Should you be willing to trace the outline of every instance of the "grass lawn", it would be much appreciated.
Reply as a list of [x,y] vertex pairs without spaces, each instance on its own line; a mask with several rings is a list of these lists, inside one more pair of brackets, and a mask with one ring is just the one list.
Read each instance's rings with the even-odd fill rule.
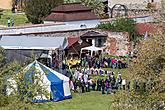
[[15,14],[17,13],[12,13],[12,12],[8,10],[4,10],[3,13],[3,14],[0,19],[0,25],[7,26],[7,18],[13,19],[14,21],[15,26],[23,25],[27,23],[28,21],[28,20],[25,14],[23,13],[19,13]]
[[112,94],[106,95],[107,94],[102,95],[101,92],[96,91],[92,91],[92,92],[83,93],[82,95],[82,93],[78,94],[79,93],[73,93],[73,98],[69,100],[66,100],[58,102],[42,103],[35,105],[36,109],[39,110],[114,110],[111,108]]
[[[112,106],[112,101],[114,97],[113,94],[111,94],[105,95],[107,94],[102,95],[101,92],[95,91],[90,91],[92,92],[80,93],[73,93],[73,98],[69,100],[66,100],[58,102],[41,103],[35,105],[35,108],[38,110],[113,110]],[[105,68],[105,70],[112,71],[116,73],[115,75],[117,75],[118,72],[121,72],[124,78],[126,78],[128,70],[129,69],[117,69]],[[94,75],[90,77],[94,78],[92,79],[102,78],[106,78],[106,76],[96,76]]]
[[128,74],[128,69],[127,68],[123,69],[116,69],[108,68],[104,68],[104,70],[111,71],[112,71],[116,74],[114,75],[118,75],[118,72],[120,72],[123,78],[127,78]]

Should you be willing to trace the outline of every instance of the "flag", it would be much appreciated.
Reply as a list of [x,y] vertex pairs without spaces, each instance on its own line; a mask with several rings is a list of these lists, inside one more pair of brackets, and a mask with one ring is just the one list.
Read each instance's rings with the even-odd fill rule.
[[147,30],[144,36],[144,40],[148,39],[148,33]]

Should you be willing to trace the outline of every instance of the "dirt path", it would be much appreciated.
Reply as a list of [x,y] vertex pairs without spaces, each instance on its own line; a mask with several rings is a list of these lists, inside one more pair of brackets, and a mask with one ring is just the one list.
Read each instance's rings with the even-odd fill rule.
[[13,0],[0,0],[0,8],[5,9],[11,9],[12,1]]

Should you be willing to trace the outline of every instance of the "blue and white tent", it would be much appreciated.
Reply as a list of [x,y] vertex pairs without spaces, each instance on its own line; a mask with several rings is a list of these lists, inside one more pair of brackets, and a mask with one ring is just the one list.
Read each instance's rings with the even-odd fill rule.
[[[28,65],[24,70],[24,71],[29,74],[27,75],[31,74],[35,74],[33,70],[34,70],[34,67],[37,71],[37,75],[36,73],[37,76],[39,72],[39,76],[40,80],[41,80],[39,84],[44,87],[47,91],[49,93],[51,93],[47,96],[45,96],[42,94],[35,97],[34,97],[33,101],[35,102],[39,102],[50,101],[50,100],[54,101],[58,101],[66,99],[72,98],[71,92],[70,91],[69,82],[69,78],[60,73],[59,73],[44,65],[37,61],[34,61],[34,62]],[[35,82],[35,79],[34,80]]]

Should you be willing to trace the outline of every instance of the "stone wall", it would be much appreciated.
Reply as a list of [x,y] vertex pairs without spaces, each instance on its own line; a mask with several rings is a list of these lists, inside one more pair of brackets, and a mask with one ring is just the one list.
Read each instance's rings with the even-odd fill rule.
[[129,37],[129,34],[125,32],[108,32],[107,44],[106,51],[110,54],[112,55],[123,56],[131,51],[131,45]]
[[[93,29],[93,31],[95,31],[108,35],[108,37],[106,43],[106,49],[105,47],[106,52],[112,55],[122,56],[129,52],[131,48],[131,44],[130,42],[128,33],[124,32],[118,32],[106,31],[97,29]],[[58,37],[78,37],[87,32],[91,30],[85,30],[81,31],[83,30],[79,31],[66,32],[58,33],[45,34],[31,35],[28,36],[39,36],[41,37],[44,36],[51,37],[49,36]]]
[[[120,4],[125,5],[129,8],[127,9],[146,9],[146,8],[149,2],[150,4],[151,2],[151,0],[109,0],[108,3],[110,8],[111,8],[116,4]],[[154,3],[160,4],[161,0],[154,0]]]

